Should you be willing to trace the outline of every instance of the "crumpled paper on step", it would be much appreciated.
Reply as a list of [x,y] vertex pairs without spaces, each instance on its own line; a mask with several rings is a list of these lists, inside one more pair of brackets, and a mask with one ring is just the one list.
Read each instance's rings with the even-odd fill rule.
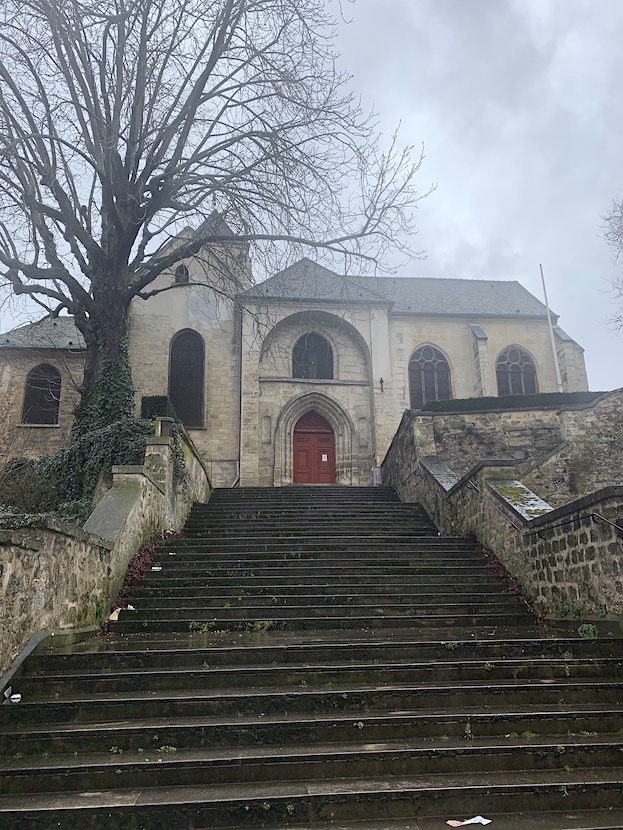
[[459,827],[467,825],[476,824],[480,824],[485,825],[489,824],[493,820],[482,817],[480,815],[463,821],[457,820],[449,820],[446,822],[449,826],[454,827]]

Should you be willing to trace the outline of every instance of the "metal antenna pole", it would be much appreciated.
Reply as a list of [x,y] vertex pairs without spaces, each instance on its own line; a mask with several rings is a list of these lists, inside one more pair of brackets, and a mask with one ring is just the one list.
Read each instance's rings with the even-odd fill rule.
[[550,340],[556,375],[557,384],[559,392],[563,392],[563,387],[560,372],[558,357],[556,348],[554,334],[549,307],[545,282],[542,264],[539,264],[542,282],[545,303],[546,309]]

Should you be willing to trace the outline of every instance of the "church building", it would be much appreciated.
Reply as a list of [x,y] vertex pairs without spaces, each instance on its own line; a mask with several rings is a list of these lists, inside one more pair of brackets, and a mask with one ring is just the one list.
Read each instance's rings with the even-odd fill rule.
[[[373,468],[381,463],[406,408],[420,409],[431,400],[559,391],[545,306],[516,281],[344,276],[304,258],[264,282],[253,284],[247,246],[232,236],[226,255],[241,288],[233,297],[210,254],[185,260],[149,287],[161,293],[133,301],[130,314],[129,347],[139,415],[143,397],[168,395],[204,460],[214,486],[280,486],[297,483],[371,484]],[[0,336],[0,417],[5,427],[0,457],[49,455],[66,442],[78,396],[86,345],[70,317],[58,316],[22,326]],[[564,392],[588,389],[582,348],[558,326],[553,315],[556,356]]]

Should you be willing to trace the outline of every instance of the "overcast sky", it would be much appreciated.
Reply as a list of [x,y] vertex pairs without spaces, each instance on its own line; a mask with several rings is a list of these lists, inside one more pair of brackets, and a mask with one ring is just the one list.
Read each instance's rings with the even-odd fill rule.
[[419,205],[420,247],[427,249],[428,258],[402,270],[402,276],[447,276],[480,279],[516,279],[542,299],[539,264],[543,264],[551,308],[560,315],[559,324],[585,348],[591,390],[623,387],[623,339],[605,325],[615,306],[609,288],[616,273],[610,251],[600,234],[601,215],[608,210],[613,198],[623,196],[623,6],[622,0],[360,0],[344,9],[353,21],[340,27],[338,42],[342,66],[353,74],[352,84],[379,113],[383,130],[388,134],[400,120],[403,143],[424,144],[426,157],[420,176],[422,191],[435,182],[437,191]]
[[[613,198],[623,196],[623,0],[359,0],[354,5],[342,0],[344,15],[351,19],[340,25],[336,45],[341,54],[341,66],[353,75],[352,89],[363,94],[364,105],[378,110],[381,128],[388,138],[400,121],[403,144],[425,145],[426,158],[419,176],[422,193],[433,183],[438,189],[421,203],[418,211],[419,245],[429,256],[402,269],[402,276],[446,276],[479,279],[516,279],[541,299],[539,262],[544,266],[550,305],[560,316],[560,325],[585,348],[591,390],[623,387],[623,338],[606,325],[616,306],[610,288],[617,271],[600,229],[601,215],[609,209]],[[0,329],[8,329],[12,315],[3,309]],[[337,12],[340,0],[328,0]]]

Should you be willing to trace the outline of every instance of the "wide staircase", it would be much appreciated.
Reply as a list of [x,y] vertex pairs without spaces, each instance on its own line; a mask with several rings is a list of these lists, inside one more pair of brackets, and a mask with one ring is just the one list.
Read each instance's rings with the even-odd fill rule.
[[31,655],[12,685],[22,702],[0,706],[0,829],[63,828],[129,830],[256,828],[330,830],[441,830],[449,819],[489,818],[492,830],[592,830],[623,827],[623,731],[620,641],[604,622],[596,639],[578,637],[577,623],[557,631],[542,626],[494,572],[473,539],[441,537],[418,505],[402,504],[388,488],[299,487],[216,491],[209,504],[194,506],[182,538],[163,542],[152,566],[109,632],[74,645]]

